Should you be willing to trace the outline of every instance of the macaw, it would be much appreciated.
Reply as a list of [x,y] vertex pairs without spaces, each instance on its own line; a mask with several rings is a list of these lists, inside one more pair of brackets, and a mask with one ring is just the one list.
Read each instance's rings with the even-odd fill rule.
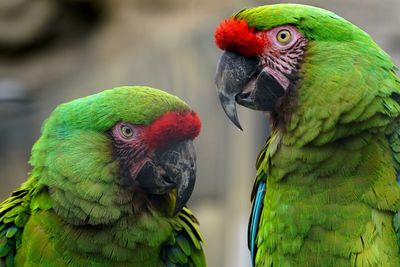
[[194,187],[196,171],[196,158],[193,142],[200,132],[201,122],[199,116],[177,97],[156,89],[140,86],[126,86],[108,90],[59,105],[45,122],[40,137],[33,147],[30,162],[32,170],[27,181],[0,204],[0,266],[38,266],[42,267],[51,266],[59,267],[66,266],[84,267],[91,266],[185,266],[202,267],[206,265],[202,247],[203,240],[198,227],[198,222],[190,210],[184,206],[191,194]]
[[398,182],[400,170],[400,80],[396,73],[396,68],[390,57],[373,40],[368,34],[353,24],[330,11],[310,6],[294,4],[277,4],[244,9],[219,24],[214,35],[217,46],[224,51],[218,64],[216,75],[217,92],[224,111],[236,126],[241,128],[236,111],[236,103],[248,108],[264,112],[268,117],[272,133],[261,150],[256,164],[257,172],[252,198],[252,209],[249,225],[248,240],[253,266],[336,266],[400,266],[399,246],[400,242],[400,188]]

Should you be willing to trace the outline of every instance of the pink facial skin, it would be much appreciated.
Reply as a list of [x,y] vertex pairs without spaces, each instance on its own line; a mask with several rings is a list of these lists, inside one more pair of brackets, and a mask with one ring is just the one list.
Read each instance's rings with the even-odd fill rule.
[[[144,126],[140,125],[133,125],[129,123],[123,122],[119,122],[112,128],[112,132],[113,136],[117,138],[122,141],[126,142],[130,142],[134,143],[138,141],[140,138],[143,131]],[[130,137],[125,136],[123,133],[122,128],[124,125],[132,130],[132,136]]]
[[[304,55],[304,49],[307,44],[307,40],[303,36],[293,25],[283,25],[283,26],[279,26],[266,31],[261,31],[256,34],[265,40],[267,45],[263,49],[262,53],[258,56],[264,70],[274,76],[274,77],[286,91],[291,83],[286,76],[297,71],[298,66]],[[288,30],[291,34],[291,38],[289,42],[285,44],[280,43],[277,39],[277,34],[283,30]]]
[[[150,160],[148,147],[147,149],[144,139],[144,135],[146,127],[142,125],[134,125],[124,122],[118,122],[112,129],[111,133],[113,137],[115,146],[121,153],[120,157],[126,159],[130,163],[129,170],[131,176],[135,177],[145,163]],[[126,136],[126,132],[123,131],[123,126],[132,131],[132,136]]]
[[[292,47],[299,39],[304,38],[302,34],[297,30],[297,28],[291,25],[285,25],[281,26],[278,26],[266,31],[261,31],[256,34],[267,40],[267,45],[264,50],[263,53],[273,52],[277,52],[280,50],[284,50]],[[277,35],[281,30],[286,30],[290,32],[291,34],[291,41],[284,45],[277,41]]]
[[[129,147],[135,148],[146,145],[144,143],[144,138],[145,126],[141,125],[133,125],[129,123],[123,122],[118,122],[112,129],[112,135],[115,139],[115,141],[119,141],[124,143],[127,146],[131,146]],[[124,127],[133,133],[132,134],[131,136],[127,136],[123,129]]]

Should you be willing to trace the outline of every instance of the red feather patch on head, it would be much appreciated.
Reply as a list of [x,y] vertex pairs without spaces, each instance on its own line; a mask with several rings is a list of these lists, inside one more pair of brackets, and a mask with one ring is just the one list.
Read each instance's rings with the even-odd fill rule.
[[255,56],[260,54],[263,49],[267,44],[266,40],[263,39],[257,36],[253,27],[249,27],[246,20],[238,20],[234,18],[230,18],[230,19],[222,21],[216,29],[214,35],[216,44],[220,49],[238,53],[244,56]]
[[201,121],[197,113],[193,111],[186,111],[182,112],[169,112],[165,114],[158,118],[148,126],[145,136],[146,142],[150,148],[159,148],[164,146],[172,142],[177,141],[181,141],[189,139],[193,140],[199,135],[201,127]]

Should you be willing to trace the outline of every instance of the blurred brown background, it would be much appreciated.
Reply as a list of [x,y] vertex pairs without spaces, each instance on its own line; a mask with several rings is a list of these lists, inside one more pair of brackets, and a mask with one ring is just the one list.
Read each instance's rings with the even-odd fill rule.
[[[239,114],[245,131],[240,133],[227,119],[220,108],[215,92],[213,81],[216,64],[220,53],[213,43],[214,28],[222,19],[243,8],[274,2],[234,0],[226,1],[201,0],[0,0],[0,200],[4,198],[26,178],[29,171],[28,161],[32,144],[39,137],[41,123],[59,103],[120,85],[148,85],[174,93],[186,101],[199,112],[203,120],[203,130],[196,142],[198,157],[198,178],[194,193],[189,204],[199,219],[207,243],[206,250],[209,266],[250,266],[246,238],[250,204],[249,199],[255,172],[254,167],[255,158],[268,133],[268,127],[262,115],[242,109]],[[400,64],[400,0],[332,0],[328,1],[292,1],[299,3],[316,5],[333,11],[353,22],[371,34],[378,43],[392,56],[396,63]]]

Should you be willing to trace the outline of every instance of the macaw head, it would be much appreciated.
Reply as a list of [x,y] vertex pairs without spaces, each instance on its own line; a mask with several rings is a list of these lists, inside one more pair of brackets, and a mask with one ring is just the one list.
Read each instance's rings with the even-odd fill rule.
[[[241,128],[236,111],[236,103],[251,109],[267,112],[270,116],[272,127],[286,133],[286,143],[302,145],[312,142],[322,144],[349,134],[353,134],[368,128],[375,128],[387,123],[391,116],[399,113],[399,106],[394,97],[399,88],[394,65],[387,54],[381,50],[368,34],[346,20],[329,11],[309,6],[294,4],[278,4],[245,9],[220,23],[215,32],[215,41],[217,46],[224,51],[217,66],[216,82],[219,99],[226,114],[237,127]],[[352,125],[352,129],[347,125],[351,122],[360,122],[359,125]],[[360,123],[372,118],[368,123]]]
[[94,95],[78,99],[58,106],[46,122],[42,130],[42,135],[33,148],[31,162],[33,166],[32,178],[48,188],[57,212],[70,222],[77,224],[85,223],[98,224],[112,222],[127,214],[156,210],[171,217],[182,209],[193,191],[196,173],[196,156],[192,141],[199,135],[201,124],[199,117],[188,105],[178,98],[165,92],[153,88],[136,86],[137,87],[121,87],[104,91]]

